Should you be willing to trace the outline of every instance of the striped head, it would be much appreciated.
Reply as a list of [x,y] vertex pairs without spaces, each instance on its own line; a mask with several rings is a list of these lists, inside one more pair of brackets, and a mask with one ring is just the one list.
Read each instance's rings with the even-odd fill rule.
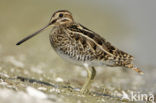
[[53,14],[50,20],[50,24],[57,26],[60,25],[67,25],[72,23],[73,22],[73,18],[71,12],[70,12],[66,10],[59,10],[54,13]]

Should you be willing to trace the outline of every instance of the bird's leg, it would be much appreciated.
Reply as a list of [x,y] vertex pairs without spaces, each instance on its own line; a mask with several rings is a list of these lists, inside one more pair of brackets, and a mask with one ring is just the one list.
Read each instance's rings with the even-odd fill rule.
[[87,70],[87,81],[86,79],[85,83],[82,88],[80,92],[84,94],[85,93],[87,93],[90,86],[90,85],[94,79],[95,75],[96,75],[96,71],[94,67],[90,67],[86,66],[88,67],[85,66]]

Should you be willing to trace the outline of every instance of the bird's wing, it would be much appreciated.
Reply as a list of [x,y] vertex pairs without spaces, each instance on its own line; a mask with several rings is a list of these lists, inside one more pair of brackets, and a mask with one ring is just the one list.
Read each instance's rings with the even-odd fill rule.
[[77,24],[74,24],[68,27],[68,29],[69,29],[74,32],[76,32],[85,37],[89,40],[93,41],[96,45],[97,46],[102,50],[113,59],[115,58],[116,60],[121,59],[119,60],[126,59],[131,59],[134,57],[130,55],[129,54],[118,49],[113,46],[98,34],[91,30],[80,24],[76,23]]

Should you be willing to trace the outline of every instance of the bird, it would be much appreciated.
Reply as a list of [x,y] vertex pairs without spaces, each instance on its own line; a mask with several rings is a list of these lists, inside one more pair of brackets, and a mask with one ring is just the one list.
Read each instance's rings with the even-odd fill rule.
[[74,64],[82,66],[86,69],[87,73],[87,78],[85,82],[80,90],[80,93],[84,93],[84,94],[88,92],[93,81],[96,75],[96,71],[95,67],[98,66],[102,66],[115,67],[128,68],[134,70],[140,74],[145,74],[133,63],[134,59],[135,58],[131,55],[117,48],[103,38],[103,37],[91,30],[77,22],[74,19],[71,12],[67,10],[58,10],[53,13],[53,14],[48,24],[39,30],[32,34],[19,41],[16,45],[19,45],[38,34],[44,30],[49,27],[52,28],[52,29],[49,35],[49,39],[52,47],[60,57],[61,57],[66,61],[70,62]]

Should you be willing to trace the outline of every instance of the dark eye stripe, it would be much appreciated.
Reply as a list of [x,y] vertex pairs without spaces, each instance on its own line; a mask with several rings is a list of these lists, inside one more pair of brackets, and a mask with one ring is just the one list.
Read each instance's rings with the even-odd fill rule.
[[56,22],[58,20],[55,20],[57,19],[53,20],[50,24],[50,25]]

